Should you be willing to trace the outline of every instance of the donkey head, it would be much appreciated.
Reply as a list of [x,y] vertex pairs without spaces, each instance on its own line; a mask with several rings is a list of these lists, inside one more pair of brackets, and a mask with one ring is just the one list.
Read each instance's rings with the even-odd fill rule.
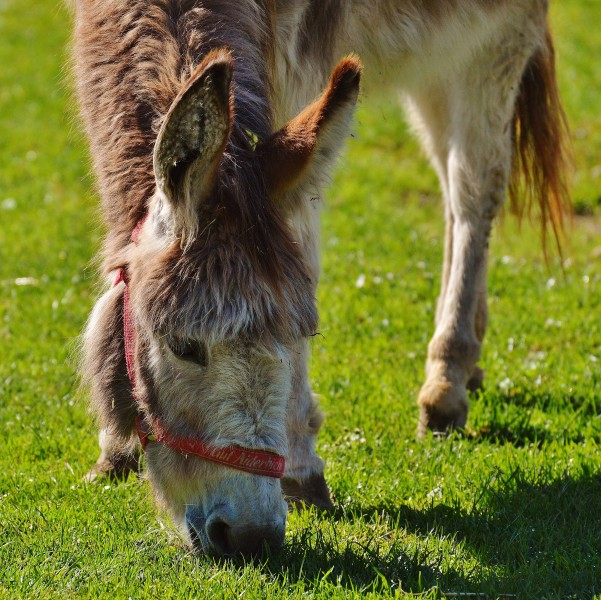
[[[137,243],[128,249],[129,303],[135,327],[134,362],[137,404],[151,430],[159,421],[170,436],[200,440],[214,448],[236,447],[287,456],[286,413],[291,394],[292,364],[299,342],[316,331],[315,277],[289,224],[307,181],[323,177],[347,133],[358,92],[360,67],[356,59],[346,59],[337,66],[324,95],[269,139],[249,144],[247,132],[238,132],[233,112],[232,59],[227,52],[213,52],[201,63],[173,103],[160,129],[154,149],[155,192]],[[252,553],[265,543],[278,547],[283,541],[287,510],[277,478],[252,474],[177,451],[165,444],[151,441],[146,448],[147,471],[156,496],[199,549],[220,554]]]

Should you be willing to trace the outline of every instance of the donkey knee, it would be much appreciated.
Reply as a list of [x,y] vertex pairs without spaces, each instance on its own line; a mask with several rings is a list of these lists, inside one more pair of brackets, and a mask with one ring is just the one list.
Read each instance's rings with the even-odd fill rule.
[[323,473],[314,473],[305,479],[295,479],[291,477],[285,477],[281,480],[282,492],[289,506],[300,510],[308,506],[314,506],[321,510],[329,510],[333,509],[333,504],[329,488],[327,484]]
[[131,473],[138,473],[141,467],[140,463],[139,450],[136,439],[133,436],[125,443],[122,438],[114,435],[105,429],[101,429],[99,436],[99,444],[101,448],[101,452],[95,464],[86,475],[84,479],[89,482],[95,481],[96,479],[107,478],[111,480],[126,480]]

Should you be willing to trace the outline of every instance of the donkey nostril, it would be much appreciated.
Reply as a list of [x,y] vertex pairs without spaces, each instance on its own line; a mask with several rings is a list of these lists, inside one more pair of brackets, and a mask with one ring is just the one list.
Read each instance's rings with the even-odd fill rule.
[[206,526],[206,530],[209,542],[213,550],[222,555],[231,555],[235,553],[231,543],[230,538],[231,529],[228,523],[218,518],[210,519]]
[[262,523],[241,523],[237,522],[235,513],[229,505],[219,505],[212,510],[206,521],[203,533],[207,546],[207,552],[219,555],[231,556],[240,555],[249,557],[260,555],[265,548],[276,549],[283,545],[285,530],[285,519],[269,521]]

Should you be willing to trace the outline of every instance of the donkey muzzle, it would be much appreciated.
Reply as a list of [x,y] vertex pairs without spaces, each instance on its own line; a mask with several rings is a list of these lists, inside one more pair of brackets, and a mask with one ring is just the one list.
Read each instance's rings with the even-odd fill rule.
[[220,556],[259,556],[266,550],[277,550],[283,545],[285,531],[285,518],[278,518],[264,522],[237,522],[233,511],[228,504],[219,504],[212,509],[206,518],[200,508],[190,505],[186,510],[185,518],[190,537],[196,549],[204,553]]

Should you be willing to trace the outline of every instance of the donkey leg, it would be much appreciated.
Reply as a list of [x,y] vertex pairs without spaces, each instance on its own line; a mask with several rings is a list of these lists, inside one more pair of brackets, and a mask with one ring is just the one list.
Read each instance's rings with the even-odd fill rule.
[[99,478],[107,477],[118,480],[126,479],[131,472],[138,473],[140,468],[139,452],[136,441],[134,438],[124,443],[122,438],[111,433],[110,428],[102,428],[99,434],[99,444],[101,452],[96,462],[85,477],[86,481],[91,482]]
[[88,482],[105,475],[114,478],[125,478],[132,471],[139,471],[139,452],[134,431],[134,426],[137,409],[132,393],[125,362],[122,307],[123,283],[110,289],[98,301],[93,311],[87,326],[84,339],[83,376],[90,388],[92,409],[96,412],[101,428],[99,436],[100,456],[86,476]]
[[[483,288],[479,291],[475,317],[475,334],[481,345],[486,331],[488,317],[487,288],[485,284]],[[466,385],[468,391],[475,392],[483,388],[484,382],[484,370],[476,364]],[[488,262],[486,256],[486,263]]]
[[[329,489],[324,476],[324,462],[316,453],[315,444],[317,435],[323,421],[323,417],[309,382],[308,362],[310,350],[308,340],[301,340],[296,348],[293,367],[292,389],[287,412],[287,431],[289,454],[285,475],[282,481],[282,490],[288,502],[300,508],[305,503],[325,510],[333,507]],[[321,206],[319,202],[311,202],[308,198],[320,195],[320,190],[316,191],[312,189],[307,194],[307,202],[301,205],[290,217],[290,226],[303,250],[304,255],[308,263],[316,293],[320,272],[320,236]]]
[[403,96],[404,102],[412,127],[419,136],[422,146],[438,176],[445,207],[446,228],[441,286],[436,313],[436,324],[440,321],[449,280],[453,253],[453,236],[454,218],[451,210],[449,197],[450,193],[448,167],[448,157],[450,142],[450,133],[451,109],[445,85],[432,84],[425,89],[417,90]]
[[[445,207],[445,217],[446,225],[441,287],[437,305],[435,324],[440,322],[443,311],[451,269],[453,253],[453,232],[455,220],[450,205],[450,194],[448,168],[448,156],[450,144],[450,131],[451,111],[445,87],[434,84],[425,89],[406,96],[405,101],[413,128],[417,131],[427,154],[438,175]],[[481,342],[486,326],[486,289],[478,305],[476,324],[477,336]],[[466,387],[472,391],[481,388],[483,381],[483,371],[476,365]]]
[[452,256],[449,277],[445,295],[441,300],[435,334],[429,345],[426,371],[427,379],[420,392],[418,402],[420,409],[419,432],[424,433],[426,427],[442,432],[450,427],[461,427],[465,425],[468,410],[467,391],[468,384],[477,383],[477,363],[484,331],[476,327],[478,307],[485,298],[480,290],[486,275],[487,244],[492,220],[504,198],[505,169],[501,166],[497,172],[498,183],[485,186],[487,193],[481,198],[482,210],[476,215],[455,212],[453,222]]
[[324,463],[315,450],[315,439],[324,419],[309,385],[307,362],[309,349],[307,342],[303,341],[298,353],[294,367],[293,386],[287,414],[287,427],[289,454],[285,475],[282,481],[282,490],[288,502],[300,508],[303,503],[310,504],[322,509],[331,509],[333,505],[324,475]]
[[[440,294],[437,303],[436,318],[435,322],[437,326],[442,320],[452,264],[454,231],[455,219],[452,212],[448,195],[444,194],[445,203],[445,219],[446,223],[444,252]],[[475,332],[478,340],[481,344],[485,334],[487,322],[487,296],[486,281],[478,293],[478,298],[476,306],[475,323]],[[466,385],[468,390],[474,392],[483,387],[484,371],[476,364]]]
[[439,303],[435,333],[429,345],[426,369],[427,377],[418,398],[420,410],[419,433],[423,434],[427,428],[439,431],[465,426],[468,411],[467,388],[480,384],[481,372],[477,366],[486,325],[486,279],[489,237],[493,220],[504,202],[511,165],[511,134],[515,99],[523,69],[533,49],[514,44],[509,41],[482,53],[483,58],[474,61],[463,75],[449,82],[447,91],[451,109],[449,148],[447,163],[449,227],[450,231],[448,272]]

